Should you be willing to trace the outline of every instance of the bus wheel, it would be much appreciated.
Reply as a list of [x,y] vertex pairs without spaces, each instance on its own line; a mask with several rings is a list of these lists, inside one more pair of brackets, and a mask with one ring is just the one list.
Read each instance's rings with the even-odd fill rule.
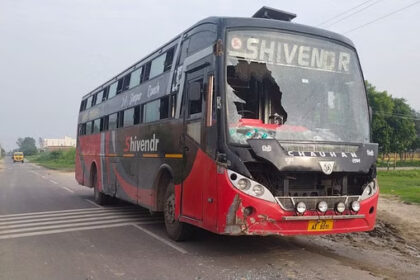
[[92,171],[92,184],[94,191],[94,199],[95,203],[100,204],[98,205],[103,205],[107,204],[108,200],[108,196],[101,192],[98,188],[98,184],[96,168],[95,167]]
[[164,203],[164,216],[165,226],[169,237],[176,241],[181,241],[186,240],[190,238],[192,234],[192,230],[191,225],[181,222],[175,218],[175,198],[174,187],[173,183],[170,183],[166,190],[165,198]]

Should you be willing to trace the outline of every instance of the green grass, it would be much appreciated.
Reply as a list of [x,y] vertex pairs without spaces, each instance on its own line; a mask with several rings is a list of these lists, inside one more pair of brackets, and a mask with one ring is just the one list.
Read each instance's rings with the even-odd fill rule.
[[399,196],[405,202],[420,203],[420,170],[397,170],[395,171],[378,171],[378,179],[380,188],[380,192],[384,194],[390,194]]
[[61,151],[60,149],[59,151],[43,152],[33,156],[28,156],[27,159],[32,162],[47,168],[52,169],[66,171],[74,171],[75,165],[75,150],[73,147],[72,149]]
[[[407,160],[405,161],[397,161],[396,166],[397,167],[420,167],[420,160],[416,160],[410,161],[412,160]],[[385,161],[378,160],[377,162],[377,166],[380,167],[387,167],[387,163],[386,159]],[[392,159],[389,163],[389,166],[392,168],[394,166],[394,162]]]

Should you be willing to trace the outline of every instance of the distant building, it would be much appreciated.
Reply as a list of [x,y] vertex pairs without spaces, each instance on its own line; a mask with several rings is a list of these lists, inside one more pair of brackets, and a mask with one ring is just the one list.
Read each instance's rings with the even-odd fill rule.
[[59,150],[66,149],[74,147],[76,147],[76,139],[70,138],[72,137],[64,136],[66,137],[57,139],[52,139],[44,138],[40,139],[40,149],[43,150]]

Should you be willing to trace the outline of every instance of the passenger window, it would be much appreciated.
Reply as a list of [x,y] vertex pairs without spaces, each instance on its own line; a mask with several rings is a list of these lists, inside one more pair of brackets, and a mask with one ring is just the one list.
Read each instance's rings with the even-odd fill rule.
[[116,129],[117,127],[117,113],[111,115],[109,115],[108,122],[108,126],[109,130]]
[[154,121],[159,120],[160,116],[160,111],[159,109],[160,105],[160,101],[159,99],[145,104],[144,103],[143,110],[143,122],[146,123]]
[[97,103],[96,102],[97,98],[96,100],[97,96],[96,93],[94,96],[93,94],[92,101],[92,107],[96,105]]
[[101,118],[100,129],[100,131],[106,131],[108,130],[108,126],[109,116],[104,116],[106,117]]
[[85,135],[86,133],[86,124],[80,124],[79,127],[79,135]]
[[91,96],[87,99],[86,108],[87,109],[89,109],[91,107],[92,103],[92,96]]
[[134,109],[134,124],[139,124],[141,121],[140,106],[141,105],[137,106]]
[[134,108],[132,108],[125,110],[124,113],[123,127],[125,127],[132,126],[134,123]]
[[117,87],[117,91],[116,93],[117,95],[121,93],[123,89],[123,78],[121,78],[118,80]]
[[118,111],[117,118],[117,128],[119,128],[123,127],[124,123],[124,111],[120,111],[119,113]]
[[142,67],[136,70],[131,73],[131,79],[130,77],[129,87],[130,89],[140,84],[140,80],[143,68]]
[[167,119],[169,116],[169,96],[166,96],[160,99],[160,109],[159,107],[160,115],[160,119]]
[[96,96],[96,104],[100,104],[103,100],[103,92],[105,91],[101,90],[103,91],[98,92]]
[[169,70],[171,70],[170,69],[172,65],[174,55],[175,47],[173,47],[166,52],[166,56],[165,60],[164,69],[163,71],[165,72]]
[[164,69],[166,57],[166,53],[165,53],[156,58],[151,62],[150,71],[148,79],[152,79],[154,77],[164,72]]
[[80,107],[80,112],[84,111],[86,109],[86,105],[87,101],[86,99],[84,100],[82,100]]
[[125,91],[129,89],[130,82],[131,78],[131,73],[129,74],[125,76],[124,75],[122,87],[122,91]]
[[202,31],[192,35],[190,38],[190,42],[188,48],[188,56],[189,56],[211,45],[216,41],[217,37],[215,32],[209,31]]
[[93,133],[97,133],[100,132],[100,119],[97,119],[93,121]]
[[117,88],[118,82],[114,82],[116,83],[111,84],[109,88],[108,97],[108,99],[110,99],[116,95],[117,93]]
[[188,109],[189,115],[197,114],[202,112],[202,91],[203,85],[202,87],[203,81],[201,80],[197,81],[195,81],[188,84]]
[[88,135],[92,133],[92,122],[87,122],[86,125],[86,135]]

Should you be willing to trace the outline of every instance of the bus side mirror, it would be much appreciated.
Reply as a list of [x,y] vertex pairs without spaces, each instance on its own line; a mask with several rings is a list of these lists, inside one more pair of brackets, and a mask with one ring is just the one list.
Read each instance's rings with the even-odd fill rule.
[[189,100],[192,101],[197,101],[201,100],[201,83],[199,82],[194,82],[190,84],[188,92],[189,92]]

